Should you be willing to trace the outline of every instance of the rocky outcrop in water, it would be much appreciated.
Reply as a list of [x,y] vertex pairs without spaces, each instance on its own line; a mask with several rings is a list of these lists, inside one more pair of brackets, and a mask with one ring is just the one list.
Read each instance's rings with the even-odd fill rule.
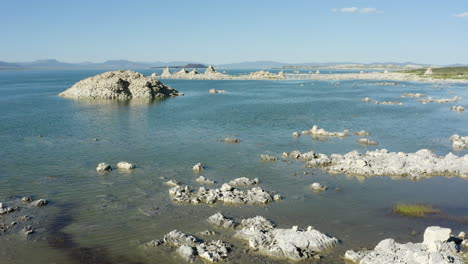
[[96,171],[100,173],[107,173],[111,171],[112,171],[112,167],[108,164],[103,162],[104,163],[99,163],[97,167],[96,166]]
[[279,159],[276,157],[271,155],[265,154],[261,154],[260,157],[262,161],[276,161]]
[[462,150],[460,149],[468,148],[468,136],[463,137],[457,134],[455,134],[451,136],[449,140],[452,141],[452,147],[456,150]]
[[406,263],[417,264],[463,264],[464,262],[459,254],[456,243],[452,241],[450,236],[451,230],[447,228],[443,228],[436,226],[431,226],[426,229],[424,235],[424,241],[421,243],[410,243],[402,244],[398,243],[393,239],[386,239],[382,241],[372,250],[364,250],[356,252],[352,250],[345,252],[345,259],[358,264]]
[[211,89],[209,91],[210,94],[225,93],[225,90],[221,90]]
[[357,140],[358,143],[362,145],[368,146],[371,145],[375,145],[373,146],[380,144],[377,141],[371,140],[367,138],[361,138]]
[[390,105],[403,105],[403,103],[402,102],[394,101],[375,101],[375,104]]
[[250,186],[255,185],[260,183],[260,182],[258,178],[250,179],[246,177],[242,177],[233,180],[228,183],[230,186]]
[[209,179],[203,176],[199,176],[196,180],[199,184],[203,184],[208,185],[215,184],[215,181]]
[[427,95],[419,93],[404,93],[401,97],[415,98],[426,97]]
[[117,99],[121,100],[134,99],[145,99],[162,98],[174,96],[183,95],[176,90],[151,77],[148,77],[140,73],[132,71],[110,71],[80,81],[65,91],[59,94],[59,96],[80,99]]
[[331,132],[324,130],[326,129],[321,128],[316,125],[315,125],[309,130],[303,131],[300,133],[305,134],[309,134],[313,136],[322,137],[344,137],[349,136],[349,130],[345,130],[342,132]]
[[275,228],[275,225],[267,219],[261,216],[257,216],[252,218],[243,219],[240,224],[236,224],[231,220],[218,213],[209,218],[217,221],[209,221],[217,227],[224,227],[227,220],[227,228],[237,227],[238,229],[235,235],[238,238],[243,239],[248,241],[249,245],[252,249],[257,250],[261,253],[271,257],[287,259],[295,261],[305,260],[313,257],[320,258],[319,253],[328,249],[332,248],[338,244],[338,240],[328,236],[309,226],[306,230],[302,230],[295,226],[289,229]]
[[163,245],[167,245],[177,247],[176,251],[179,255],[181,257],[187,261],[192,261],[199,257],[205,260],[212,262],[217,262],[225,260],[228,256],[230,249],[230,245],[220,240],[216,240],[205,242],[191,235],[186,234],[177,230],[173,230],[164,236],[163,240],[153,240],[146,243],[146,247],[153,247]]
[[197,190],[195,190],[191,187],[184,185],[177,185],[169,189],[169,193],[171,200],[178,203],[203,204],[213,204],[217,202],[222,202],[226,204],[266,204],[282,198],[260,187],[255,187],[250,189],[244,190],[237,189],[226,183],[219,188],[209,189],[201,187]]
[[124,161],[122,161],[118,163],[117,164],[118,169],[126,170],[130,170],[135,168],[136,167],[135,164]]
[[451,107],[448,109],[460,112],[463,112],[465,110],[464,107],[460,106],[455,106]]
[[450,99],[451,98],[444,98],[436,99],[438,98],[429,97],[425,99],[419,99],[418,101],[424,104],[429,103],[453,103],[457,102],[463,98],[456,96],[454,96],[454,97]]
[[293,151],[289,153],[283,153],[283,156],[304,161],[307,167],[319,167],[332,174],[342,174],[366,176],[397,176],[408,177],[415,180],[433,176],[451,176],[468,177],[468,155],[459,157],[451,153],[444,156],[438,156],[427,149],[420,150],[414,153],[390,152],[384,148],[380,150],[370,151],[362,154],[355,150],[344,155],[338,154],[327,155],[313,152],[302,153],[298,151]]

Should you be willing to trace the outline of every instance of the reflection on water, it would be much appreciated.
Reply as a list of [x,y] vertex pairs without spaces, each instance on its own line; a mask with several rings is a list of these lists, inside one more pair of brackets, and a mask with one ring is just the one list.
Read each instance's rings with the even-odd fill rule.
[[[371,138],[381,144],[377,147],[397,151],[412,152],[428,147],[441,156],[453,151],[448,138],[453,134],[468,135],[467,114],[449,111],[450,104],[419,104],[416,99],[399,97],[406,92],[419,92],[435,97],[447,97],[448,93],[468,98],[467,85],[440,85],[407,83],[403,86],[376,86],[363,81],[324,82],[298,81],[209,81],[165,80],[169,84],[187,95],[181,97],[145,102],[80,101],[54,96],[78,80],[93,75],[99,71],[37,71],[33,72],[0,72],[0,158],[0,202],[10,196],[27,195],[49,199],[51,203],[44,213],[44,228],[26,239],[12,234],[0,236],[2,257],[12,263],[138,263],[180,263],[169,248],[144,249],[141,245],[176,229],[189,233],[212,229],[204,219],[219,211],[238,220],[262,214],[281,227],[310,225],[343,241],[336,249],[326,254],[321,263],[340,263],[345,250],[350,248],[371,247],[384,238],[392,237],[400,241],[420,241],[425,227],[434,224],[451,227],[454,233],[468,229],[468,223],[447,218],[414,219],[393,215],[390,207],[397,202],[429,202],[451,216],[468,216],[468,204],[459,197],[466,191],[467,179],[436,177],[417,182],[383,177],[365,179],[341,175],[329,175],[318,169],[304,168],[301,162],[261,162],[259,155],[265,153],[276,154],[293,150],[321,152],[325,154],[372,150],[377,148],[358,145],[356,135],[341,139],[333,138],[321,141],[308,136],[292,137],[292,132],[310,129],[314,123],[330,131],[371,131]],[[259,177],[262,187],[282,194],[285,200],[266,206],[180,205],[170,202],[165,181],[173,179],[198,187],[192,165],[202,161],[207,167],[204,176],[221,184],[238,177]],[[231,263],[287,263],[280,260],[273,260],[251,253],[244,253],[246,243],[232,238],[232,231],[220,231],[217,237],[234,244]],[[132,172],[114,171],[106,176],[95,173],[97,163],[106,162],[114,166],[123,160],[135,163],[138,167]],[[403,106],[366,104],[361,101],[366,96],[381,101],[402,100]],[[311,193],[309,184],[319,182],[330,187],[329,192]],[[217,141],[233,134],[242,140],[240,144],[225,144]],[[225,94],[207,94],[210,88],[226,90]],[[464,150],[455,154],[464,155],[468,151]],[[457,103],[463,105],[466,99]]]

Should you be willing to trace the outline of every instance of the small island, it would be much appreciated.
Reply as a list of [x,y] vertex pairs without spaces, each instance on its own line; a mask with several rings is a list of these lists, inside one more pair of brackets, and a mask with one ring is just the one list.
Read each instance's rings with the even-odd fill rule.
[[80,81],[65,91],[59,94],[60,96],[78,99],[115,99],[120,100],[137,99],[149,99],[170,97],[184,95],[175,89],[164,84],[160,81],[137,72],[128,70],[126,71],[112,71],[103,73]]

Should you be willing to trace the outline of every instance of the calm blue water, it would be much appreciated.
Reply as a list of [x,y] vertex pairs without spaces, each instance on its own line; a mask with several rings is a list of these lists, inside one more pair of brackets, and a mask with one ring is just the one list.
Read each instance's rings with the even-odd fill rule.
[[[468,179],[436,177],[418,182],[381,177],[362,179],[341,175],[329,175],[317,169],[305,169],[301,163],[265,163],[259,161],[259,155],[265,153],[276,154],[297,149],[303,151],[311,150],[328,154],[370,149],[356,143],[357,137],[319,141],[306,136],[294,139],[291,132],[309,129],[315,124],[330,131],[363,130],[371,132],[370,138],[381,143],[378,147],[396,151],[413,152],[426,147],[443,156],[452,150],[448,138],[453,134],[468,135],[468,114],[448,110],[451,105],[467,106],[465,98],[456,104],[421,104],[415,99],[399,97],[402,93],[411,92],[446,98],[456,96],[468,98],[468,85],[404,83],[398,86],[377,86],[375,81],[215,81],[163,80],[186,95],[153,103],[76,101],[55,96],[79,80],[103,72],[99,70],[72,71],[0,71],[0,203],[11,197],[29,195],[50,200],[51,204],[41,210],[41,225],[36,233],[27,238],[13,234],[0,235],[0,263],[180,263],[179,259],[167,248],[146,249],[140,246],[149,240],[159,238],[173,229],[193,233],[211,228],[204,220],[219,210],[228,216],[239,219],[260,214],[272,220],[281,227],[310,225],[343,241],[339,247],[326,254],[321,263],[342,263],[341,257],[346,249],[375,246],[382,239],[392,237],[402,242],[422,240],[422,232],[429,225],[435,224],[450,227],[457,233],[462,230],[468,231],[468,223],[443,217],[426,219],[407,218],[393,215],[390,208],[397,202],[426,202],[442,209],[446,216],[468,216],[468,203],[462,198],[468,186]],[[197,161],[206,164],[207,168],[203,175],[220,183],[239,177],[258,177],[265,188],[282,194],[285,200],[266,206],[230,206],[178,205],[170,202],[164,181],[175,179],[194,186],[196,177],[191,168]],[[230,263],[288,263],[243,253],[246,243],[232,238],[232,231],[224,231],[218,236],[235,245]],[[98,175],[94,169],[101,161],[113,165],[122,160],[137,163],[137,169],[129,174],[115,171],[106,176]],[[381,101],[402,101],[403,106],[367,104],[361,101],[365,96]],[[331,190],[319,194],[311,192],[307,186],[316,181],[328,185]],[[243,141],[239,144],[226,144],[218,142],[227,136],[236,136]],[[158,207],[158,214],[150,217],[140,213]],[[226,90],[225,94],[207,94],[210,88]],[[227,71],[233,74],[249,73],[249,70]],[[140,70],[147,75],[157,70]],[[467,150],[455,153],[465,156]],[[54,238],[62,243],[50,243]],[[410,234],[414,229],[416,236]]]

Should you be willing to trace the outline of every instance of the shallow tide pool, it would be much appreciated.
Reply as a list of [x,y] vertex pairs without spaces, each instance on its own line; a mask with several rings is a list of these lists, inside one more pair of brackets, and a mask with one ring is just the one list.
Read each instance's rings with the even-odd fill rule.
[[[296,80],[274,81],[217,81],[163,80],[186,95],[150,103],[134,101],[124,102],[78,101],[55,96],[79,80],[103,72],[95,70],[76,71],[0,71],[0,203],[28,195],[49,200],[49,204],[34,215],[38,222],[35,233],[27,237],[17,233],[0,234],[0,263],[181,263],[181,259],[169,247],[147,248],[141,245],[150,240],[162,238],[168,232],[175,229],[191,234],[212,228],[205,219],[218,211],[237,220],[258,215],[264,216],[280,227],[311,226],[340,240],[342,244],[323,255],[321,261],[309,259],[308,263],[344,263],[342,256],[347,249],[373,248],[382,239],[391,237],[400,242],[420,242],[426,226],[438,225],[452,228],[453,233],[468,231],[468,203],[466,198],[468,179],[435,177],[417,182],[389,177],[360,178],[343,175],[330,175],[318,169],[305,169],[302,162],[261,162],[260,154],[280,155],[293,150],[343,154],[353,150],[362,151],[385,148],[391,151],[414,152],[426,147],[441,156],[453,151],[456,155],[466,155],[468,150],[454,152],[448,139],[452,134],[468,135],[468,113],[449,110],[449,106],[460,105],[467,107],[468,85],[399,82],[397,86],[374,85],[378,81],[316,81]],[[181,205],[170,201],[165,181],[172,179],[198,187],[192,165],[201,162],[207,166],[202,175],[217,182],[216,187],[237,177],[259,177],[263,188],[282,194],[284,200],[263,206]],[[357,143],[357,136],[320,141],[306,135],[294,139],[292,132],[310,129],[315,124],[330,131],[369,131],[372,139],[380,142],[378,146],[366,147]],[[214,238],[221,238],[234,246],[228,263],[290,263],[284,260],[272,259],[248,250],[247,243],[232,237],[233,231],[217,230],[220,234]],[[392,214],[392,206],[398,202],[425,202],[442,210],[442,215],[428,218],[410,218]],[[458,103],[438,104],[421,104],[414,98],[399,98],[404,93],[420,93],[439,98],[463,97]],[[95,169],[98,163],[106,162],[114,166],[123,160],[135,163],[138,167],[130,172],[114,171],[106,175],[97,174]],[[365,96],[381,101],[401,101],[404,105],[379,105],[361,102]],[[313,193],[308,186],[315,181],[329,186],[329,191]],[[219,141],[229,136],[241,138],[240,144],[226,144]],[[208,94],[211,88],[228,91],[223,94]],[[153,71],[141,70],[147,75]]]

